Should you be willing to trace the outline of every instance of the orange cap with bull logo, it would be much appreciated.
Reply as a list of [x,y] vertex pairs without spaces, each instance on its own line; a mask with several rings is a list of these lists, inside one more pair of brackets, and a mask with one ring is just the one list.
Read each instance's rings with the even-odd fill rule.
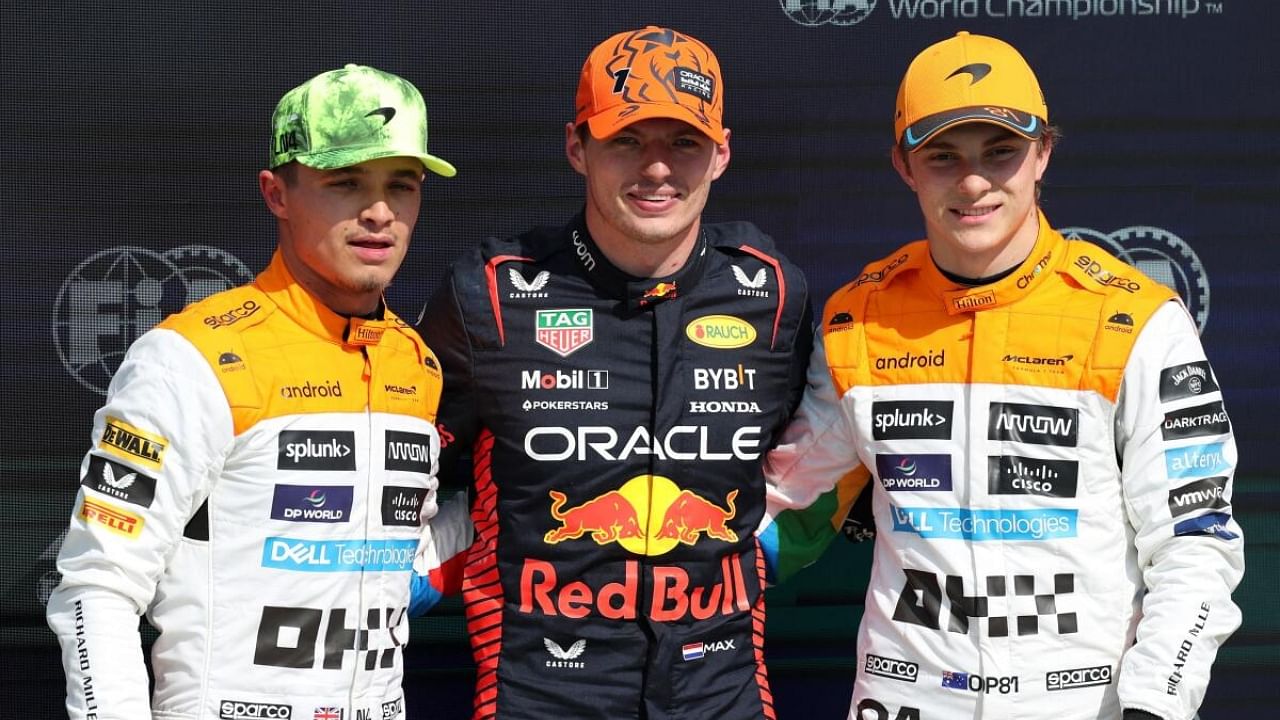
[[721,145],[725,140],[723,126],[723,83],[718,61],[708,46],[691,36],[666,28],[648,26],[642,29],[618,33],[595,47],[583,65],[576,97],[576,126],[586,122],[592,136],[601,140],[638,121],[653,118],[667,118],[685,121]]

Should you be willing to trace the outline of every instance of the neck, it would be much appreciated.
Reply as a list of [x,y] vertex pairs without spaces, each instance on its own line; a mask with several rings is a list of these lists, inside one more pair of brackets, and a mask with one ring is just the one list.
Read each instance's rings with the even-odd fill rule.
[[673,274],[685,265],[697,243],[700,230],[700,219],[696,219],[689,227],[671,238],[638,240],[621,233],[608,223],[588,204],[585,215],[586,227],[592,239],[606,257],[614,266],[633,277],[646,278],[664,277]]
[[1001,275],[1018,266],[1030,255],[1038,239],[1039,229],[1039,216],[1037,208],[1033,207],[1025,219],[1005,242],[987,249],[976,251],[964,246],[963,242],[950,239],[945,242],[936,240],[931,229],[929,237],[930,253],[937,268],[949,274],[966,278],[983,278]]

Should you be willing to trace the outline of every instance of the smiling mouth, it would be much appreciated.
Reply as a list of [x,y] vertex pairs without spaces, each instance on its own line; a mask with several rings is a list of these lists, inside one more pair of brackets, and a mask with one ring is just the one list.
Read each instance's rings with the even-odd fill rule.
[[951,211],[963,217],[979,217],[991,214],[997,210],[999,206],[989,206],[977,208],[953,208]]

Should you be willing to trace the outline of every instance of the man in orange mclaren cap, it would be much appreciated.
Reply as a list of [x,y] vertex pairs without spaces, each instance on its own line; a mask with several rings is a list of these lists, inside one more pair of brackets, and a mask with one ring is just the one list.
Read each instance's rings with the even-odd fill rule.
[[[445,385],[440,414],[442,477],[447,484],[465,454],[475,471],[470,515],[447,503],[432,530],[435,542],[424,568],[438,570],[417,588],[425,598],[460,578],[477,670],[476,718],[770,718],[774,712],[763,659],[763,558],[753,534],[764,511],[762,457],[801,396],[812,335],[805,279],[750,223],[701,223],[711,185],[730,163],[730,131],[723,126],[725,83],[715,56],[705,43],[675,30],[653,26],[614,35],[593,49],[581,71],[575,118],[565,126],[565,153],[586,186],[584,210],[565,225],[483,243],[455,264],[442,291],[428,304],[419,327],[441,359]],[[476,543],[463,546],[473,522]]]
[[1200,706],[1217,649],[1241,621],[1230,595],[1243,571],[1242,533],[1231,512],[1231,480],[1238,457],[1221,391],[1189,315],[1174,293],[1090,243],[1067,240],[1050,226],[1037,202],[1056,136],[1036,76],[1017,50],[998,39],[962,33],[923,50],[906,70],[897,99],[893,164],[921,207],[926,236],[871,264],[826,303],[803,402],[777,449],[768,457],[769,515],[781,524],[843,478],[870,493],[876,536],[875,559],[858,641],[858,669],[849,716],[859,718],[941,718],[1186,720]]

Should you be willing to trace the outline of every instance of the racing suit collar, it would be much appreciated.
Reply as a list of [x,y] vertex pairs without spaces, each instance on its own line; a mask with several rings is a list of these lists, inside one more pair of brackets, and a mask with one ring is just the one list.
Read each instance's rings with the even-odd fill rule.
[[629,310],[643,309],[690,292],[701,278],[705,270],[708,243],[705,231],[700,230],[698,241],[685,264],[673,274],[657,278],[638,278],[623,271],[611,263],[591,237],[587,229],[584,215],[580,212],[570,223],[567,228],[571,248],[577,256],[579,267],[590,283],[603,295],[625,302]]
[[268,267],[256,277],[254,284],[269,297],[274,304],[300,326],[320,337],[335,343],[354,346],[377,345],[388,326],[397,322],[393,314],[385,306],[385,301],[380,298],[377,319],[343,316],[331,310],[295,280],[285,264],[281,252],[277,249],[274,253]]
[[929,286],[937,291],[942,298],[949,316],[1000,307],[1016,302],[1034,291],[1050,273],[1065,261],[1065,241],[1060,234],[1051,228],[1044,214],[1038,211],[1039,229],[1036,243],[1031,252],[1016,269],[994,283],[971,287],[963,287],[945,277],[933,263],[927,259],[921,263],[921,271]]

